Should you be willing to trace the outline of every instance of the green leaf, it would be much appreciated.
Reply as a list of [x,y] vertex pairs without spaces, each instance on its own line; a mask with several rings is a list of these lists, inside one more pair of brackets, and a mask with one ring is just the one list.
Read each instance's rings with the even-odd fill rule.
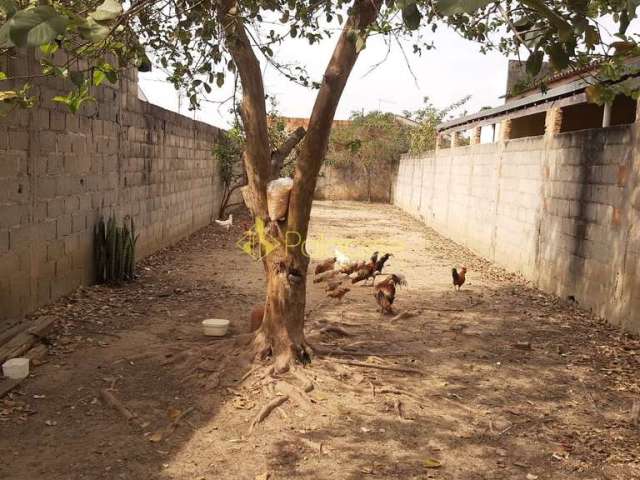
[[90,41],[95,42],[99,42],[105,39],[110,34],[110,29],[104,26],[99,24],[91,17],[87,17],[85,21],[78,26],[78,31],[83,38]]
[[406,26],[409,30],[415,30],[419,28],[422,15],[419,10],[415,2],[411,2],[406,5],[402,10],[402,15],[403,21]]
[[225,79],[225,75],[222,73],[217,73],[216,76],[216,83],[218,87],[222,87],[224,83]]
[[551,45],[547,48],[547,52],[549,56],[554,69],[558,70],[562,70],[568,67],[569,63],[569,58],[567,54],[563,48],[560,44],[556,43]]
[[490,3],[492,3],[492,0],[437,0],[437,11],[442,14],[448,16],[463,13],[472,13],[479,9],[484,7]]
[[104,81],[107,78],[106,73],[101,70],[97,69],[94,69],[92,77],[92,81],[93,85],[98,86],[100,86]]
[[17,6],[14,0],[0,0],[0,10],[2,10],[5,14],[6,18],[9,19],[14,16],[17,12]]
[[58,49],[59,48],[57,43],[53,42],[51,43],[45,44],[40,46],[40,51],[46,55],[53,55]]
[[90,17],[99,22],[112,20],[116,18],[122,14],[123,10],[121,3],[117,0],[106,0],[100,5],[99,5],[95,11],[89,14]]
[[30,9],[17,12],[13,18],[9,21],[10,27],[9,36],[11,40],[16,46],[21,47],[30,46],[34,47],[53,42],[57,36],[64,33],[68,22],[68,18],[58,14],[54,8],[45,5]]
[[8,79],[7,78],[7,77],[6,73],[2,72],[0,72],[0,81]]
[[540,73],[542,67],[544,55],[544,51],[537,51],[532,53],[529,57],[526,62],[526,70],[528,74],[534,77]]

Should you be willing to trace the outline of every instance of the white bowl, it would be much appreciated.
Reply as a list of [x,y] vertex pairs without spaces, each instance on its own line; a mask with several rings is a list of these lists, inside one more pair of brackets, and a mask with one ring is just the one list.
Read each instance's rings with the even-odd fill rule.
[[29,358],[14,358],[7,361],[2,365],[3,375],[11,379],[22,379],[26,378],[29,374]]
[[224,336],[227,332],[229,327],[230,321],[225,319],[207,319],[202,321],[204,335],[209,336]]

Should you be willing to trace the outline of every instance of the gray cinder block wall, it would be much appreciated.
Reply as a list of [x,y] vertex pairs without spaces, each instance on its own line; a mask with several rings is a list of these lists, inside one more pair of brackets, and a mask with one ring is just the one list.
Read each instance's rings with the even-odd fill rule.
[[512,271],[519,271],[544,290],[565,298],[571,296],[600,316],[633,332],[640,332],[640,177],[640,161],[639,128],[637,124],[510,140],[498,143],[439,149],[436,153],[417,158],[405,157],[401,161],[394,191],[394,203],[448,237]]
[[[0,322],[25,314],[93,280],[93,228],[99,217],[115,213],[119,219],[131,214],[139,231],[138,256],[143,257],[186,236],[209,223],[218,210],[222,188],[212,150],[220,131],[216,128],[138,100],[137,72],[132,71],[115,85],[106,85],[95,90],[96,101],[75,114],[49,99],[69,91],[69,86],[59,79],[41,79],[34,82],[33,94],[38,98],[37,106],[29,110],[18,110],[0,120]],[[12,59],[3,59],[2,70],[22,75],[37,71],[33,54],[23,53]]]

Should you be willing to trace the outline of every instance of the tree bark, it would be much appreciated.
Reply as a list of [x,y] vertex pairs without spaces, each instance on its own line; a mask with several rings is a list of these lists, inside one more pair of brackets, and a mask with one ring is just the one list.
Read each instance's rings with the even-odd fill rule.
[[242,19],[238,16],[234,0],[221,0],[218,16],[225,32],[225,41],[239,72],[243,93],[241,113],[246,135],[246,162],[248,182],[255,198],[255,216],[265,222],[267,232],[280,241],[280,246],[263,257],[267,280],[267,292],[263,322],[254,339],[254,350],[258,358],[273,357],[275,372],[284,372],[296,361],[305,363],[310,359],[303,333],[305,313],[306,281],[309,258],[304,250],[313,196],[319,171],[326,152],[333,119],[339,100],[358,55],[354,34],[359,31],[363,36],[367,27],[376,19],[382,0],[355,0],[351,15],[345,25],[328,66],[313,109],[309,125],[297,163],[286,223],[269,222],[267,214],[266,185],[274,170],[269,148],[264,90],[259,64],[250,44]]
[[302,127],[298,127],[295,131],[291,133],[279,148],[271,153],[271,178],[274,179],[279,177],[285,160],[292,150],[296,147],[306,134],[306,130]]

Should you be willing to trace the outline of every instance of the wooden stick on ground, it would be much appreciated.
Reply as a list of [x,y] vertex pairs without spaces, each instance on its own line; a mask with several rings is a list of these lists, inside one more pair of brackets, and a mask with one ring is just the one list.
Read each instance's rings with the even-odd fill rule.
[[366,368],[370,368],[384,370],[394,371],[406,373],[411,373],[423,375],[425,373],[420,370],[407,367],[399,367],[387,366],[371,364],[363,362],[352,361],[340,360],[333,360],[333,362],[346,365],[357,366]]
[[251,433],[256,425],[260,423],[266,419],[273,410],[286,402],[290,398],[286,395],[276,397],[264,406],[257,415],[252,422],[250,426],[249,433]]
[[105,403],[116,410],[123,417],[129,422],[134,422],[139,424],[137,420],[137,415],[128,409],[117,399],[113,393],[106,389],[102,389],[100,392],[101,396]]

